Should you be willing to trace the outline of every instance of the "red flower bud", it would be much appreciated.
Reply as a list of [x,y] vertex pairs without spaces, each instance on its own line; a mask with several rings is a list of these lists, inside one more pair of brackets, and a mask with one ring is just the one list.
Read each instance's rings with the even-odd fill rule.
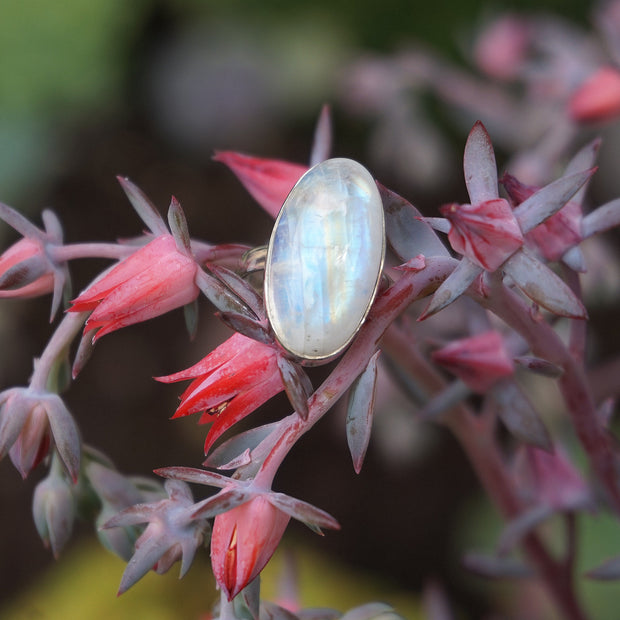
[[214,522],[211,543],[211,558],[214,575],[219,586],[231,600],[260,573],[273,554],[288,524],[290,517],[270,503],[266,496],[260,495],[243,504],[217,516]]

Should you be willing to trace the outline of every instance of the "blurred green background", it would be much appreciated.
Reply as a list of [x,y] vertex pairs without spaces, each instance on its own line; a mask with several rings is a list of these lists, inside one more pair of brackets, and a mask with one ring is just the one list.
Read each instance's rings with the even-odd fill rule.
[[[576,0],[502,2],[439,0],[431,3],[399,0],[229,1],[171,0],[2,0],[0,12],[0,199],[39,221],[40,209],[51,205],[63,221],[67,240],[105,240],[137,234],[142,229],[115,182],[115,174],[129,175],[163,211],[173,193],[186,209],[192,234],[213,242],[236,241],[258,245],[267,239],[271,224],[228,172],[209,161],[214,149],[232,149],[298,161],[307,160],[316,115],[325,101],[334,106],[336,153],[364,159],[365,122],[349,118],[337,104],[343,68],[356,57],[373,52],[389,53],[417,41],[459,62],[461,48],[483,18],[503,10],[554,10],[584,26],[590,3]],[[394,590],[417,592],[431,575],[442,582],[464,617],[477,617],[508,593],[462,575],[458,552],[471,529],[490,531],[488,510],[479,508],[477,486],[456,444],[436,428],[421,431],[416,456],[392,466],[371,453],[361,477],[352,473],[341,426],[325,422],[295,451],[282,474],[278,487],[336,514],[344,530],[319,541],[292,527],[292,537],[359,571],[377,571]],[[66,398],[88,442],[107,452],[122,472],[144,474],[165,465],[200,465],[203,431],[190,420],[168,422],[178,393],[153,382],[149,377],[173,372],[196,361],[226,334],[205,309],[199,338],[189,345],[178,312],[106,339]],[[80,526],[67,554],[68,568],[48,575],[53,562],[38,540],[29,512],[32,491],[41,474],[37,471],[23,483],[6,458],[0,465],[0,606],[18,600],[6,617],[55,618],[54,608],[65,618],[136,617],[135,600],[160,601],[158,618],[179,617],[176,600],[197,597],[186,618],[209,605],[211,582],[203,561],[182,584],[153,576],[117,602],[113,598],[123,565],[93,545],[90,526]],[[50,331],[46,321],[49,299],[0,303],[0,389],[23,384]],[[94,260],[71,269],[78,289],[85,285],[105,263]],[[322,585],[337,590],[352,581],[345,569]],[[0,224],[0,242],[5,248],[17,235]],[[365,580],[358,584],[358,605],[372,596]],[[329,605],[334,596],[324,592],[326,599],[311,602]],[[592,599],[605,600],[600,589]],[[66,602],[79,596],[80,605]]]

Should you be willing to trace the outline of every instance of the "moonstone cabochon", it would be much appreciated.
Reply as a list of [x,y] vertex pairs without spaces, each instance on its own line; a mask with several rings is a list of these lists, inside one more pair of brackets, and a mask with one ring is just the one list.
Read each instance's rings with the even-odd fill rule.
[[286,350],[300,358],[317,361],[331,359],[347,346],[363,322],[373,302],[380,278],[385,252],[384,216],[382,202],[374,179],[364,167],[351,159],[335,158],[319,163],[302,176],[286,198],[275,224],[268,248],[264,285],[266,310],[277,339]]

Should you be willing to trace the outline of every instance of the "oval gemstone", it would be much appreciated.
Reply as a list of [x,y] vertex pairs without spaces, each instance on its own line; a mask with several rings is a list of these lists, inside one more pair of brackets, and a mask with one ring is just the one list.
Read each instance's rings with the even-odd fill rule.
[[264,286],[266,311],[277,339],[286,350],[300,358],[317,361],[330,359],[347,346],[363,322],[375,296],[383,264],[385,249],[384,219],[382,202],[374,179],[364,167],[350,159],[336,158],[321,162],[301,177],[286,199],[275,223],[268,249]]

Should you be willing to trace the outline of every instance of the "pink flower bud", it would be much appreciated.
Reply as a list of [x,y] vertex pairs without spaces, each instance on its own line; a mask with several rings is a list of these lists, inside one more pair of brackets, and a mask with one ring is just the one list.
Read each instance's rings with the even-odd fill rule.
[[496,198],[473,205],[467,204],[449,204],[440,208],[441,213],[450,221],[451,227],[448,236],[453,249],[484,269],[490,271],[494,271],[522,246],[524,241],[521,230],[508,202],[501,198]]
[[475,392],[484,393],[495,383],[502,378],[512,375],[514,371],[513,363],[506,351],[501,335],[495,331],[488,331],[473,337],[457,340],[432,353],[432,359],[449,370],[463,381]]
[[266,496],[260,495],[243,504],[216,516],[214,523],[211,542],[211,558],[213,571],[217,582],[230,601],[260,573],[275,551],[288,524],[290,517],[270,503]]
[[175,240],[172,235],[161,235],[125,259],[76,298],[69,312],[94,311],[86,323],[86,331],[100,328],[93,340],[97,340],[104,335],[126,326],[147,320],[194,301],[200,292],[195,282],[198,265],[193,259],[178,250]]
[[215,154],[214,159],[227,165],[235,174],[247,190],[263,208],[275,219],[284,201],[295,184],[304,173],[308,170],[307,166],[279,160],[258,158],[230,151],[222,151]]
[[578,122],[601,122],[611,120],[620,116],[620,71],[612,67],[601,67],[582,83],[573,94],[568,103],[568,110],[571,117]]
[[53,271],[40,243],[28,238],[23,238],[6,250],[0,257],[0,298],[11,298],[19,297],[23,298],[39,296],[52,292],[54,288],[54,280]]

